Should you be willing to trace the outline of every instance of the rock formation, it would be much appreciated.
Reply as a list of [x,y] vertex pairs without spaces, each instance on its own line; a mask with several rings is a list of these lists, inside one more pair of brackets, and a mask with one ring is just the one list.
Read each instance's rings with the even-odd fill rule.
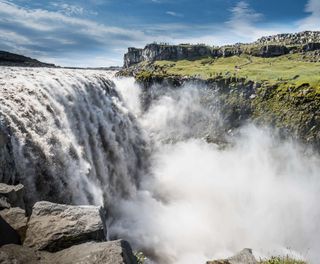
[[6,245],[0,248],[0,263],[5,264],[72,264],[76,263],[93,264],[137,264],[136,259],[132,253],[130,245],[126,241],[120,240],[115,241],[111,241],[99,243],[90,242],[74,246],[64,250],[54,253],[42,251],[37,251],[30,248],[12,244],[10,245]]
[[295,34],[283,34],[261,38],[254,43],[246,44],[239,44],[217,47],[213,47],[202,44],[197,45],[183,44],[178,45],[160,44],[155,43],[147,45],[143,49],[133,48],[129,48],[127,53],[124,56],[124,67],[127,68],[141,62],[153,62],[159,60],[167,60],[171,61],[180,60],[189,60],[198,59],[204,57],[211,57],[215,58],[224,57],[228,57],[236,55],[246,54],[259,57],[275,57],[287,54],[291,52],[309,51],[320,50],[320,32],[307,31]]
[[[73,263],[100,264],[136,264],[136,258],[133,254],[130,246],[128,242],[121,240],[104,242],[105,238],[105,216],[104,209],[96,206],[75,206],[56,204],[44,201],[35,203],[29,221],[26,215],[23,204],[16,204],[17,199],[11,199],[16,197],[15,192],[23,193],[24,189],[23,185],[15,186],[10,186],[2,184],[0,196],[7,195],[9,208],[4,209],[0,207],[0,263],[7,264],[69,264]],[[22,207],[12,207],[18,205]]]

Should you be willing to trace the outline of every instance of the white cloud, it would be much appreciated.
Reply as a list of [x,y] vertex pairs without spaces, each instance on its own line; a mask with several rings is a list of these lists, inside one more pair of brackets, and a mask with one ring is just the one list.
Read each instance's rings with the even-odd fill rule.
[[[126,47],[133,45],[143,45],[147,39],[146,35],[140,30],[129,30],[119,27],[114,27],[98,23],[88,19],[75,17],[81,13],[82,9],[74,6],[66,5],[58,6],[64,8],[65,12],[57,11],[55,12],[42,9],[32,9],[16,5],[8,1],[0,0],[0,48],[22,53],[29,56],[53,58],[48,61],[56,60],[57,56],[63,58],[67,56],[72,58],[72,53],[78,53],[78,59],[70,61],[70,64],[86,63],[79,54],[83,54],[84,50],[89,53],[95,52],[98,48],[101,54],[111,57],[115,56],[114,48],[122,48],[124,52]],[[122,57],[122,54],[118,54],[118,58]],[[86,62],[91,65],[91,60]],[[104,65],[108,65],[107,59]]]
[[[296,24],[291,25],[275,24],[263,24],[264,15],[251,8],[247,2],[243,1],[238,2],[230,11],[230,18],[226,23],[206,24],[171,23],[145,24],[137,25],[130,28],[109,26],[90,19],[85,16],[89,11],[84,9],[77,5],[64,4],[58,0],[50,3],[58,10],[50,11],[43,9],[22,7],[5,0],[0,0],[0,49],[15,52],[62,65],[79,66],[106,66],[114,64],[122,64],[122,57],[129,46],[142,47],[146,44],[155,41],[177,44],[182,43],[204,43],[210,45],[219,45],[232,44],[238,42],[251,42],[262,36],[286,32],[296,32]],[[309,24],[314,26],[319,25],[320,9],[318,0],[310,0],[305,11],[312,12],[306,20],[300,22],[299,26],[305,27]],[[182,14],[170,10],[165,13],[169,16],[182,17]],[[165,0],[149,0],[153,2],[162,2]],[[89,0],[88,1],[97,3],[101,0]],[[319,21],[316,25],[315,21]]]
[[298,22],[298,26],[299,30],[320,30],[320,1],[318,0],[309,0],[307,4],[306,3],[305,11],[310,14],[307,18],[303,19]]
[[276,30],[272,28],[259,28],[256,23],[260,21],[265,17],[261,13],[257,12],[253,9],[252,9],[248,3],[244,1],[239,1],[231,10],[231,16],[230,20],[226,22],[227,27],[231,32],[233,34],[239,38],[247,41],[250,40],[252,41],[264,35],[270,35],[278,33],[280,29]]
[[178,13],[173,11],[166,11],[166,14],[171,16],[178,17],[183,17],[183,14]]
[[51,5],[58,8],[60,12],[70,16],[73,15],[82,15],[84,12],[84,8],[80,6],[76,5],[72,5],[65,3],[56,2],[52,2]]

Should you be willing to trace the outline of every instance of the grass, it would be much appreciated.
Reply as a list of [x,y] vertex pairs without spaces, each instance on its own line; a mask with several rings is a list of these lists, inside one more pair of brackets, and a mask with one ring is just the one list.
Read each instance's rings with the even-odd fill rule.
[[260,261],[259,264],[308,264],[305,261],[297,260],[287,257],[272,257],[271,259]]
[[320,62],[308,62],[303,60],[303,54],[297,53],[299,54],[291,54],[273,58],[264,58],[245,55],[213,59],[215,58],[205,58],[193,61],[183,60],[174,62],[172,61],[156,61],[154,65],[156,69],[152,74],[159,74],[185,76],[192,76],[206,79],[211,78],[215,78],[219,76],[226,77],[231,77],[244,78],[255,82],[264,83],[269,85],[280,84],[285,84],[286,87],[293,86],[297,87],[307,83],[312,87],[316,88],[320,94]]

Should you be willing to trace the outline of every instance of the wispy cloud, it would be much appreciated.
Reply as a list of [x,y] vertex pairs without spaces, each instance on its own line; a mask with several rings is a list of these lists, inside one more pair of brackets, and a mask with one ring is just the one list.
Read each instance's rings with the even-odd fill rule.
[[80,6],[76,5],[72,5],[65,3],[56,2],[52,2],[51,5],[54,7],[58,8],[58,12],[59,10],[60,12],[70,16],[71,15],[82,15],[84,12],[84,8]]
[[166,11],[166,14],[174,17],[183,17],[183,14],[172,11]]
[[[45,5],[35,8],[20,6],[8,0],[0,0],[0,49],[20,53],[62,65],[93,66],[106,66],[112,64],[122,64],[122,56],[129,46],[142,47],[146,44],[154,41],[174,43],[204,43],[210,45],[218,45],[231,44],[237,42],[251,42],[264,35],[269,35],[284,32],[291,32],[296,31],[297,27],[301,29],[316,29],[320,24],[320,2],[316,0],[309,0],[306,10],[310,16],[302,21],[290,24],[264,24],[264,14],[255,10],[245,1],[241,0],[229,9],[229,17],[225,22],[213,23],[188,23],[187,19],[177,19],[180,23],[163,23],[159,22],[154,24],[142,22],[134,25],[130,24],[118,26],[113,26],[95,21],[95,17],[88,15],[88,10],[78,4],[74,5],[67,4],[58,0],[52,0],[47,9]],[[178,13],[169,9],[165,14],[174,17],[183,17],[183,13]],[[150,2],[168,2],[168,0],[142,0]],[[96,4],[103,0],[87,0]]]
[[[20,52],[27,52],[27,55],[39,56],[53,58],[58,56],[65,57],[64,53],[70,56],[74,53],[81,54],[82,51],[99,51],[100,55],[104,53],[109,56],[115,55],[114,48],[122,48],[124,52],[126,47],[134,43],[138,44],[145,40],[146,36],[142,31],[134,30],[129,30],[122,28],[109,26],[87,19],[76,17],[74,15],[81,13],[81,9],[62,5],[67,11],[63,13],[59,11],[54,12],[42,9],[31,9],[19,6],[7,1],[0,0],[0,27],[1,31],[0,38],[0,48],[5,49],[11,46],[11,51]],[[81,61],[81,56],[78,60]]]
[[252,9],[248,3],[244,1],[240,1],[230,10],[231,14],[231,18],[226,23],[227,28],[235,35],[243,38],[247,38],[249,37],[254,39],[261,36],[262,34],[267,35],[276,33],[275,31],[267,29],[258,28],[256,24],[264,18],[263,14],[255,11],[256,10]]
[[318,0],[309,0],[305,7],[305,11],[310,14],[308,17],[298,22],[298,26],[300,30],[320,30],[320,1]]

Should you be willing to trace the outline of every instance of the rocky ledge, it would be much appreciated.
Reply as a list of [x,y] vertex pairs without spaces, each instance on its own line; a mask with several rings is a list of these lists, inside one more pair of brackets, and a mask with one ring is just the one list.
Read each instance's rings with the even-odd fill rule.
[[106,220],[105,210],[101,207],[93,206],[81,206],[63,205],[42,201],[35,203],[30,216],[26,215],[25,207],[23,203],[23,185],[13,186],[0,183],[0,199],[3,203],[0,209],[0,263],[9,264],[35,264],[39,263],[43,264],[66,263],[125,264],[136,264],[137,261],[128,242],[123,240],[111,241],[106,241],[106,229],[104,224]]

